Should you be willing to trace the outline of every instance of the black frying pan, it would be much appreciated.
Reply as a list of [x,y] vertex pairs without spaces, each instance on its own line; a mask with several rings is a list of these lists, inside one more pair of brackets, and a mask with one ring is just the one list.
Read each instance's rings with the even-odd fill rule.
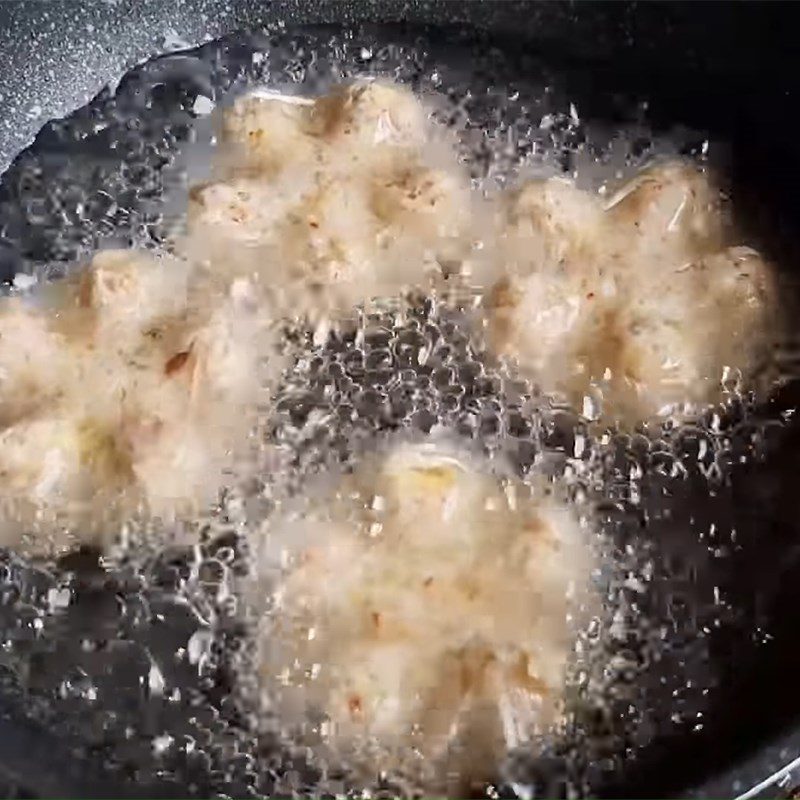
[[[179,54],[157,59],[128,73],[113,93],[107,89],[67,120],[48,123],[0,180],[0,249],[3,280],[38,263],[56,271],[103,236],[159,240],[163,232],[158,200],[171,158],[189,134],[196,94],[220,94],[239,81],[251,55],[296,39],[317,44],[342,35],[342,21],[352,26],[353,36],[416,47],[468,68],[488,84],[551,83],[589,119],[622,126],[638,116],[657,132],[680,123],[699,133],[684,136],[687,154],[696,151],[705,135],[721,144],[738,221],[748,237],[783,268],[787,302],[791,304],[800,233],[800,209],[794,197],[800,165],[794,108],[800,86],[800,57],[792,33],[797,15],[792,5],[761,3],[531,4],[498,2],[377,7],[360,3],[262,7],[255,3],[235,4],[209,23],[215,33],[245,26],[252,30],[282,17],[288,22],[323,21],[328,26],[233,36],[203,48],[199,63]],[[800,432],[789,413],[798,402],[798,385],[791,381],[758,409],[734,410],[726,421],[732,440],[724,481],[711,488],[700,482],[673,484],[654,477],[643,487],[653,500],[650,513],[619,523],[609,505],[606,522],[621,540],[651,551],[659,565],[642,610],[672,622],[670,645],[633,678],[637,722],[632,731],[623,724],[603,754],[588,748],[585,792],[611,797],[697,795],[732,796],[800,752],[791,750],[800,713],[798,626],[799,528],[794,503],[800,454]],[[29,670],[22,690],[9,676],[0,704],[0,772],[17,796],[143,796],[234,794],[212,742],[244,722],[226,701],[227,677],[223,666],[201,677],[177,672],[167,681],[188,688],[176,714],[151,697],[127,707],[122,697],[147,671],[141,652],[168,654],[189,641],[195,624],[167,606],[171,583],[188,565],[187,553],[163,554],[147,567],[158,577],[150,604],[163,603],[165,620],[152,635],[152,619],[136,608],[136,579],[122,569],[105,573],[91,553],[65,561],[60,570],[25,573],[31,607],[51,588],[69,584],[78,600],[41,646],[18,635],[22,598],[12,598],[1,611],[8,637],[23,641]],[[80,663],[84,675],[92,668],[68,642],[88,627],[99,626],[109,639],[138,645],[102,667],[119,686],[120,706],[86,717],[75,699],[47,681],[54,664]],[[159,774],[143,751],[126,747],[124,730],[132,720],[150,737],[174,728],[177,736],[209,732],[211,746],[185,750]],[[558,754],[540,758],[528,771],[533,786],[556,792],[565,761]],[[243,764],[239,792],[270,792],[269,775],[252,781],[253,764]],[[699,538],[714,522],[719,533],[736,527],[736,543]],[[765,420],[786,420],[758,439],[755,455],[746,444]],[[621,438],[615,445],[618,459],[637,458],[637,442]],[[565,169],[576,143],[566,132],[560,143]],[[207,723],[186,723],[195,706],[217,718]],[[135,172],[136,193],[117,178],[123,165]],[[708,600],[714,585],[727,600],[724,614]],[[96,6],[97,28],[121,9]],[[236,644],[238,631],[222,629],[220,641]],[[25,13],[15,7],[14,31],[25,25]],[[51,4],[51,14],[69,14],[69,5]],[[70,224],[54,224],[56,211],[66,211]],[[30,569],[10,559],[6,572]],[[8,64],[8,81],[25,65]],[[144,125],[133,130],[124,123],[134,116]],[[406,64],[404,78],[415,81],[414,68]],[[785,362],[791,369],[794,351],[789,345]],[[58,210],[47,205],[57,188]],[[363,29],[358,20],[381,24]]]

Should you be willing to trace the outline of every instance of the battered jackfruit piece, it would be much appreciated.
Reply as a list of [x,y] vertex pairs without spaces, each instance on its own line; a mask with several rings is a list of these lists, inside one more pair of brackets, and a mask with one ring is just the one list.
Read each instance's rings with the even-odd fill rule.
[[382,81],[362,81],[336,89],[316,101],[312,115],[317,125],[316,129],[328,146],[323,155],[329,175],[343,175],[363,180],[362,187],[369,197],[369,204],[379,223],[377,260],[384,263],[388,272],[401,275],[403,285],[426,286],[443,272],[450,273],[467,257],[474,220],[469,180],[457,160],[453,141],[445,128],[434,124],[425,105],[409,89]]
[[94,309],[98,313],[99,335],[120,324],[140,326],[155,318],[180,314],[186,308],[190,268],[187,263],[176,258],[160,257],[124,250],[106,250],[95,255],[90,268],[81,274],[78,302],[81,307]]
[[617,294],[565,292],[563,283],[534,274],[525,279],[510,278],[496,285],[488,298],[488,336],[496,352],[513,358],[528,375],[548,390],[563,392],[574,408],[589,408],[588,415],[631,424],[665,414],[683,416],[720,398],[723,379],[737,378],[741,389],[752,384],[751,378],[769,360],[771,343],[776,327],[771,272],[756,253],[738,254],[739,247],[706,258],[673,274],[672,282],[657,291],[633,291]]
[[[584,287],[562,275],[559,268],[522,277],[508,276],[498,281],[483,300],[487,315],[487,340],[496,355],[512,358],[522,371],[548,391],[566,391],[576,377],[588,386],[589,376],[583,373],[582,365],[576,361],[576,352],[580,346],[585,319],[595,314],[594,305],[604,302],[594,290],[593,284]],[[605,346],[606,342],[596,342],[597,346]],[[581,399],[571,396],[570,400]]]
[[723,245],[725,221],[720,193],[705,173],[689,163],[677,161],[659,164],[644,170],[620,189],[608,202],[606,214],[608,249],[620,259],[638,267],[638,271],[657,271],[661,268],[677,267],[719,250]]
[[585,269],[588,264],[596,262],[604,223],[603,209],[597,197],[576,187],[572,182],[564,178],[556,177],[545,180],[529,182],[511,195],[506,202],[507,221],[500,236],[506,268],[514,274],[524,275],[545,265],[568,263],[571,270]]
[[[282,365],[275,350],[272,330],[264,326],[253,291],[242,281],[233,284],[229,295],[207,298],[206,303],[215,305],[204,319],[194,307],[195,318],[185,330],[180,348],[158,364],[158,372],[132,381],[123,403],[122,440],[132,459],[132,473],[143,494],[148,512],[169,520],[178,515],[195,513],[212,502],[226,480],[224,471],[233,467],[246,445],[247,433],[255,422],[256,406],[263,383],[276,377]],[[270,360],[266,372],[258,366],[263,358]]]
[[243,177],[194,186],[190,192],[187,221],[189,233],[177,243],[177,249],[193,261],[205,265],[208,270],[226,278],[246,277],[260,285],[267,291],[278,286],[285,277],[287,266],[278,257],[282,243],[281,228],[294,210],[302,207],[306,197],[314,190],[315,182],[308,174],[303,178],[269,184],[259,178]]
[[272,707],[287,721],[324,715],[320,733],[327,747],[360,765],[367,780],[382,770],[421,770],[434,787],[444,785],[457,773],[459,787],[489,777],[508,750],[557,725],[561,717],[565,671],[575,632],[568,617],[580,618],[580,606],[590,596],[589,581],[593,562],[589,541],[568,508],[531,492],[515,480],[503,480],[461,451],[437,444],[403,445],[363,467],[331,495],[315,494],[304,514],[290,514],[268,528],[264,557],[282,566],[273,608],[262,629],[262,674]]
[[217,273],[248,276],[256,282],[277,316],[318,318],[346,314],[355,306],[378,296],[394,296],[409,288],[427,286],[440,271],[440,265],[463,257],[466,250],[463,236],[470,223],[469,191],[456,177],[442,171],[415,166],[387,175],[345,177],[319,172],[313,183],[295,184],[285,193],[251,178],[209,185],[194,191],[189,217],[192,257],[206,260]]
[[311,134],[311,114],[314,101],[292,96],[249,94],[236,100],[223,116],[221,128],[221,142],[232,150],[225,163],[233,173],[256,173],[268,179],[276,179],[285,169],[312,168],[319,157],[319,142]]
[[[395,271],[402,276],[404,264],[406,274],[409,264],[420,264],[433,281],[438,275],[461,271],[461,264],[469,257],[473,215],[473,200],[468,183],[459,170],[430,167],[419,164],[402,167],[392,172],[376,176],[369,190],[371,208],[379,222],[378,245],[382,252],[378,254],[377,259],[395,265]],[[424,272],[417,277],[417,284],[425,284]]]
[[378,295],[395,295],[403,289],[407,279],[412,285],[419,283],[416,277],[417,270],[405,265],[399,267],[387,257],[382,257],[379,245],[381,225],[369,206],[365,188],[360,182],[331,179],[320,183],[316,191],[308,196],[305,203],[293,211],[282,228],[280,255],[292,272],[285,284],[274,288],[286,293],[285,297],[310,318],[346,313],[359,303],[367,302]]
[[[41,552],[68,549],[78,541],[67,530],[71,521],[83,514],[92,504],[92,482],[82,467],[82,444],[78,430],[68,420],[52,417],[41,419],[26,419],[0,432],[0,478],[3,482],[0,497],[0,545],[27,551]],[[64,498],[57,503],[51,502],[54,497]]]
[[[179,249],[224,275],[244,275],[257,282],[277,316],[306,317],[314,321],[349,313],[353,306],[381,295],[394,296],[411,287],[426,287],[444,271],[453,272],[471,249],[465,240],[472,220],[469,182],[456,163],[454,153],[437,140],[424,108],[410,91],[377,81],[362,81],[335,89],[312,102],[293,97],[285,114],[278,99],[243,98],[228,113],[226,138],[252,150],[239,164],[245,171],[228,170],[220,180],[191,189],[187,233]],[[294,124],[300,144],[279,143]],[[275,113],[281,120],[272,134],[268,128]],[[286,158],[275,156],[284,147]]]
[[[596,197],[563,178],[530,182],[510,195],[501,205],[497,249],[502,271],[500,279],[494,274],[484,301],[488,313],[488,331],[490,343],[498,354],[516,357],[524,371],[540,378],[550,390],[561,389],[574,371],[580,369],[571,358],[571,349],[584,321],[602,303],[612,302],[619,295],[615,270],[607,263],[602,250],[605,218],[602,207]],[[525,338],[526,346],[518,347]]]
[[549,191],[552,181],[525,188],[516,199],[501,251],[508,269],[486,296],[488,338],[496,353],[510,357],[546,391],[561,391],[576,408],[629,424],[666,413],[685,414],[719,398],[723,375],[741,374],[745,387],[768,355],[777,307],[772,272],[754,251],[741,248],[719,249],[725,223],[716,196],[703,175],[683,164],[666,164],[639,175],[606,212],[597,214],[594,198],[578,202],[575,187],[559,186],[560,204]]
[[114,411],[122,386],[119,362],[106,356],[92,359],[85,356],[92,351],[88,342],[77,343],[61,336],[54,358],[60,369],[51,371],[44,363],[36,363],[42,385],[47,387],[48,396],[28,413],[5,425],[0,433],[0,473],[3,479],[0,489],[0,544],[33,553],[61,552],[81,541],[97,542],[116,520],[113,511],[132,476],[130,459],[118,435],[119,415]]
[[28,417],[55,401],[59,392],[58,388],[64,366],[59,358],[63,347],[63,338],[49,328],[46,315],[30,303],[21,298],[5,298],[0,305],[0,428],[4,428]]
[[[271,241],[275,235],[275,229],[291,211],[301,204],[306,196],[314,191],[317,181],[311,177],[304,181],[280,182],[276,184],[268,184],[257,178],[250,177],[197,185],[191,190],[189,208],[189,223],[192,236],[199,238],[197,255],[202,258],[206,253],[203,249],[218,239],[225,243],[218,249],[221,256],[227,253],[221,248],[234,243],[241,247]],[[224,270],[229,260],[236,267],[236,254],[229,251],[218,268]],[[203,232],[209,229],[214,230],[206,237]]]
[[641,355],[640,394],[651,393],[650,406],[684,403],[703,405],[719,399],[722,379],[729,385],[737,384],[741,388],[759,388],[762,371],[768,378],[771,352],[780,324],[774,272],[753,249],[743,247],[733,247],[705,257],[676,273],[671,287],[658,294],[636,296],[629,304],[633,345]]
[[97,252],[89,264],[76,269],[63,279],[42,285],[28,300],[43,314],[48,328],[63,339],[62,344],[69,348],[114,346],[119,349],[136,340],[136,335],[154,320],[182,314],[187,307],[190,269],[188,261],[166,255],[114,249]]
[[380,81],[361,81],[337,88],[315,100],[295,96],[252,94],[239,98],[223,116],[221,142],[234,150],[224,161],[232,173],[255,173],[268,180],[275,180],[285,171],[314,170],[320,167],[344,174],[381,167],[420,148],[425,142],[429,127],[425,109],[412,93],[400,87]]
[[722,248],[725,222],[720,193],[703,172],[685,162],[667,162],[644,170],[623,186],[603,205],[597,195],[577,188],[571,180],[560,178],[529,182],[513,193],[507,205],[505,223],[500,238],[507,245],[502,257],[513,273],[524,274],[553,262],[568,263],[573,270],[620,271],[627,281],[627,271],[635,269],[639,280],[662,274]]
[[305,186],[303,193],[293,192],[276,200],[275,189],[251,180],[216,184],[201,190],[191,216],[191,238],[198,247],[208,240],[205,252],[212,270],[231,276],[247,276],[257,285],[263,298],[278,317],[319,317],[348,311],[356,304],[370,298],[386,272],[386,264],[377,260],[377,221],[368,207],[366,194],[358,183],[346,179],[334,180],[322,177]]
[[[261,376],[259,362],[271,353],[272,333],[261,316],[252,290],[240,280],[224,291],[217,282],[192,274],[184,263],[119,252],[98,255],[85,273],[51,293],[43,310],[15,305],[14,334],[25,333],[28,349],[27,360],[18,347],[4,352],[0,335],[0,364],[16,380],[0,387],[0,407],[8,409],[1,432],[0,543],[36,553],[58,552],[82,541],[104,545],[129,515],[141,513],[171,520],[178,514],[193,513],[213,502],[254,421]],[[21,397],[19,387],[30,384],[40,388],[28,398]]]
[[577,375],[586,380],[582,367],[576,360],[575,349],[586,319],[593,316],[598,306],[613,303],[619,292],[613,271],[607,269],[602,252],[604,212],[597,198],[562,177],[527,183],[507,198],[501,209],[498,254],[504,274],[491,285],[484,302],[488,312],[488,339],[496,353],[515,358],[524,371],[540,381],[550,391],[567,389]]
[[338,87],[317,99],[311,110],[311,132],[329,146],[327,159],[343,172],[363,170],[372,172],[392,165],[398,159],[405,161],[417,154],[427,141],[431,130],[427,112],[421,102],[408,89],[381,81],[360,81],[346,86]]

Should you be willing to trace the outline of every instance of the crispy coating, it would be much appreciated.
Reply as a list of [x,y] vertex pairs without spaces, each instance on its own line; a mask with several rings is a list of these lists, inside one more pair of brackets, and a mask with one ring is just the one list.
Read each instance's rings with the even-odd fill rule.
[[2,518],[1,543],[38,552],[60,551],[82,540],[105,544],[130,514],[143,513],[170,520],[179,514],[197,512],[214,500],[236,449],[241,448],[257,397],[259,360],[268,354],[272,336],[260,318],[250,287],[240,281],[225,289],[190,274],[187,264],[171,258],[153,258],[134,252],[101,252],[87,269],[52,293],[43,306],[17,299],[9,301],[0,320],[0,406],[3,410],[0,456]]
[[434,443],[399,446],[374,463],[369,463],[331,494],[319,496],[299,519],[291,515],[269,528],[268,555],[286,565],[276,593],[277,606],[264,625],[262,671],[265,684],[286,716],[323,712],[323,734],[331,748],[359,756],[366,771],[406,767],[410,749],[443,774],[456,770],[467,780],[485,778],[507,750],[551,729],[560,720],[565,672],[574,633],[567,616],[577,611],[592,568],[591,548],[570,509],[536,495],[514,480],[503,480],[463,453]]
[[256,96],[242,97],[224,117],[225,142],[235,142],[238,167],[207,184],[194,187],[190,194],[189,233],[183,245],[196,259],[206,259],[231,274],[246,275],[257,283],[277,316],[317,319],[346,316],[354,306],[377,297],[393,297],[415,287],[427,288],[446,272],[457,271],[469,254],[472,198],[468,182],[450,149],[443,147],[422,103],[410,91],[384,82],[361,82],[339,87],[313,101],[284,101]]
[[777,307],[774,273],[755,251],[744,247],[722,247],[724,226],[719,196],[703,174],[680,162],[646,170],[618,193],[604,210],[595,197],[558,178],[525,186],[512,200],[506,213],[507,224],[499,246],[506,270],[486,295],[487,331],[495,352],[511,357],[546,390],[563,392],[578,410],[587,407],[584,398],[604,417],[632,424],[665,413],[681,413],[718,399],[723,378],[736,374],[745,388],[770,354]]

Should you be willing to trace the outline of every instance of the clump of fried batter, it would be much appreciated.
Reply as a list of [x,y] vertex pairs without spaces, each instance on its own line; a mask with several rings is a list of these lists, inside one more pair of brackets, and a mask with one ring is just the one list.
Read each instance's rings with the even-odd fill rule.
[[330,492],[313,498],[303,513],[288,514],[268,526],[265,557],[279,573],[274,606],[262,629],[262,674],[267,692],[285,719],[324,716],[318,732],[330,748],[355,759],[371,778],[383,770],[427,768],[434,784],[457,772],[460,781],[487,779],[507,751],[556,726],[561,718],[565,671],[593,564],[588,538],[570,509],[514,480],[497,476],[465,452],[434,442],[399,446],[364,466]]
[[678,413],[713,402],[721,395],[722,381],[735,375],[745,387],[770,353],[778,305],[773,271],[752,248],[724,246],[724,226],[719,194],[701,172],[683,163],[667,163],[642,172],[603,207],[597,197],[576,188],[571,182],[556,178],[523,186],[508,202],[498,243],[503,272],[486,296],[488,335],[496,353],[511,356],[528,375],[547,391],[561,391],[576,408],[593,407],[599,415],[631,425],[664,413]]
[[334,320],[351,312],[353,306],[378,297],[393,297],[408,289],[431,287],[446,269],[469,258],[473,197],[467,179],[446,142],[446,134],[432,123],[423,104],[405,89],[375,80],[344,86],[314,100],[253,95],[239,99],[224,116],[222,126],[223,157],[220,178],[192,190],[189,211],[189,234],[183,244],[197,257],[210,259],[218,268],[249,277],[258,283],[277,315]]
[[226,288],[194,273],[184,261],[125,251],[100,252],[87,269],[46,293],[43,304],[16,297],[5,302],[0,317],[0,463],[3,543],[37,551],[60,550],[80,541],[107,542],[125,518],[140,511],[169,521],[181,514],[193,514],[214,501],[234,452],[242,447],[259,389],[258,364],[271,351],[272,335],[254,301],[251,287],[239,280]]

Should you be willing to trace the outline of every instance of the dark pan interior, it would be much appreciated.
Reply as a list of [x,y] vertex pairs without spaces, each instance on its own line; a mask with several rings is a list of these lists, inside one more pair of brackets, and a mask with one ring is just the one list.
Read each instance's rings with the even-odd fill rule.
[[[800,472],[800,426],[791,412],[800,400],[800,384],[791,381],[760,408],[726,420],[736,444],[728,452],[727,479],[711,492],[703,482],[661,483],[655,478],[642,488],[660,510],[667,495],[670,515],[653,512],[635,537],[627,526],[618,534],[638,547],[650,548],[660,566],[647,602],[661,615],[676,620],[670,648],[637,676],[637,699],[647,723],[619,747],[635,756],[609,769],[589,769],[591,793],[608,797],[675,796],[701,790],[706,781],[734,781],[738,764],[800,722],[800,653],[796,632],[800,627],[800,524],[796,510],[796,477]],[[636,105],[646,100],[645,119],[657,131],[681,123],[727,145],[726,161],[738,223],[752,241],[783,268],[787,303],[793,309],[800,250],[800,208],[796,189],[800,175],[797,103],[800,92],[800,56],[793,34],[799,14],[790,3],[457,4],[412,5],[407,22],[381,26],[381,36],[426,41],[492,65],[494,50],[519,74],[545,69],[557,77],[585,118],[627,124]],[[72,135],[87,130],[107,111],[110,94],[103,94],[67,122],[48,124],[28,151],[22,153],[0,180],[0,267],[4,281],[31,262],[64,263],[105,224],[109,235],[121,228],[102,221],[108,209],[98,205],[87,223],[57,236],[38,214],[36,201],[52,175],[61,180],[108,145],[101,132],[88,139]],[[102,763],[74,763],[65,747],[28,718],[25,695],[8,687],[3,700],[0,745],[0,771],[20,796],[143,796],[213,793],[213,784],[189,792],[186,784],[143,785],[104,775]],[[190,97],[199,90],[197,74],[182,76],[173,55],[169,66],[159,61],[131,73],[116,91],[135,102],[154,97],[148,124],[159,125],[159,104],[173,109],[176,95]],[[151,188],[119,203],[142,213],[128,216],[123,224],[158,235],[158,219],[150,204],[158,192],[157,174],[166,161],[163,152],[140,153],[141,180]],[[205,80],[221,91],[237,76],[235,65],[257,45],[238,35],[209,57]],[[702,701],[702,728],[693,713],[668,723],[673,710],[700,702],[691,692],[678,691],[689,674],[707,682],[709,693]],[[718,586],[731,609],[717,628],[707,602],[712,586]],[[279,12],[243,3],[238,24],[255,26]],[[713,523],[723,532],[736,528],[735,544],[698,538]],[[380,20],[380,10],[358,3],[347,6],[352,19]],[[764,420],[784,420],[759,439],[756,454],[745,443]],[[625,460],[636,443],[619,441],[619,458]],[[331,4],[320,5],[320,18],[339,13]],[[67,564],[83,581],[84,563]],[[794,345],[788,342],[786,364],[793,366]],[[48,771],[35,768],[47,757]]]

